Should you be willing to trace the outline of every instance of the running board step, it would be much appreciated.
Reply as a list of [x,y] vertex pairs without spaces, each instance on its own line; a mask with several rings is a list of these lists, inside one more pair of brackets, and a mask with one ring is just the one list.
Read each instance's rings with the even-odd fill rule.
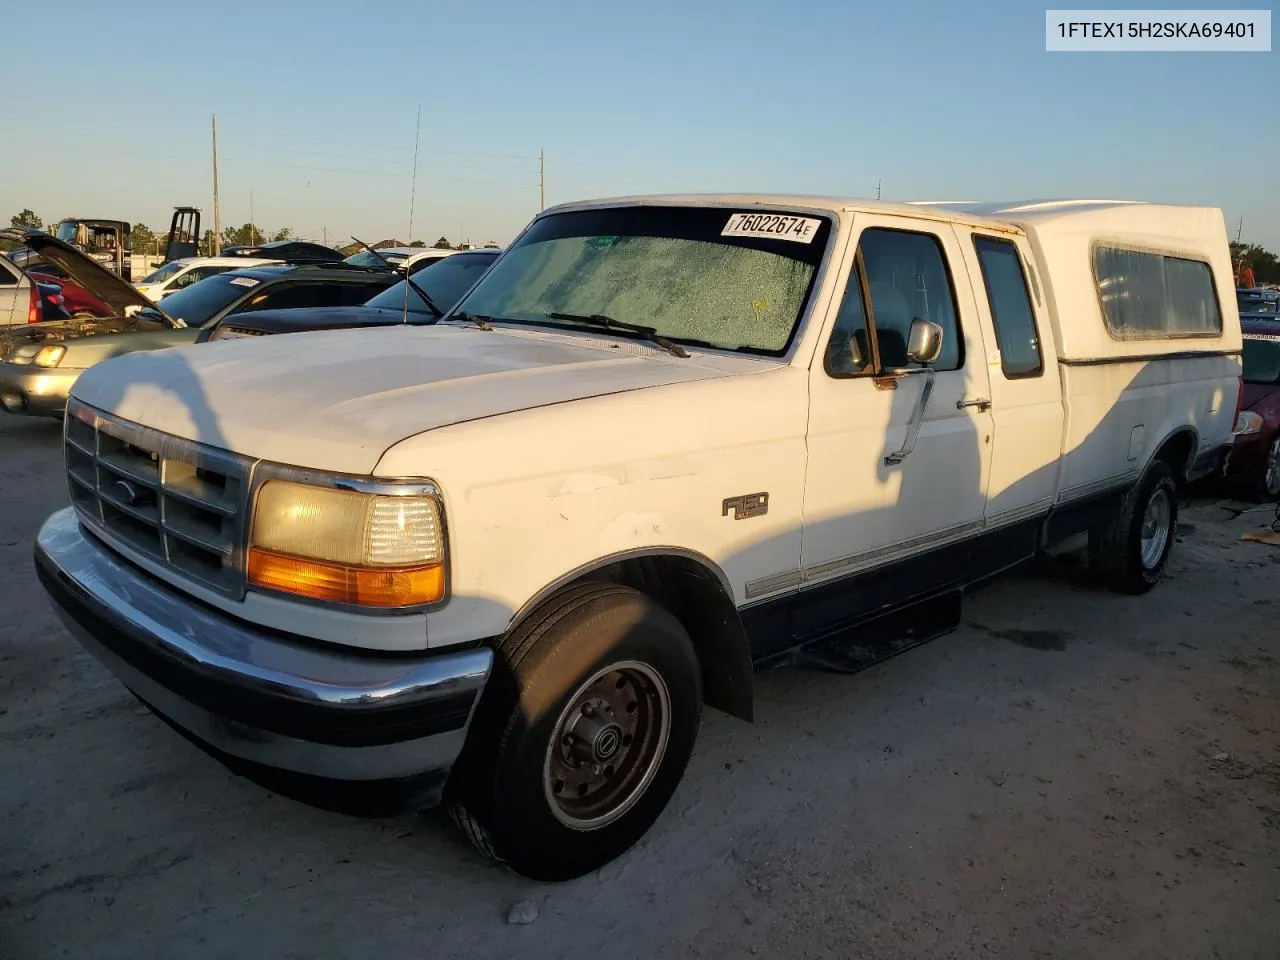
[[793,665],[842,674],[854,674],[953,630],[961,623],[962,593],[955,591],[920,603],[905,610],[855,626],[801,648],[794,656]]

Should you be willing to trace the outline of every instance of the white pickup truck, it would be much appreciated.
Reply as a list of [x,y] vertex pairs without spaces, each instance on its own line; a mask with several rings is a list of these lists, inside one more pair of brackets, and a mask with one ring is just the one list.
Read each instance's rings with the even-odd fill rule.
[[676,789],[694,745],[703,703],[750,721],[755,667],[804,658],[848,670],[955,626],[963,591],[1082,531],[1101,580],[1120,591],[1143,592],[1158,582],[1174,541],[1178,484],[1217,468],[1231,439],[1239,391],[1241,337],[1223,214],[1212,208],[1095,201],[930,205],[776,196],[659,196],[566,204],[542,213],[438,324],[249,339],[127,355],[92,368],[76,381],[64,428],[71,505],[45,521],[35,551],[40,578],[71,631],[159,715],[237,771],[303,786],[314,800],[377,790],[423,806],[445,801],[479,848],[533,879],[573,878],[616,858],[647,831]]

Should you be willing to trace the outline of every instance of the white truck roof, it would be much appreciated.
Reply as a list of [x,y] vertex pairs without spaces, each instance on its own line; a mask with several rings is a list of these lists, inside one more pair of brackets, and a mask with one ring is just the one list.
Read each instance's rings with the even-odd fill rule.
[[[1059,356],[1065,361],[1151,355],[1155,353],[1233,350],[1240,348],[1239,325],[1228,320],[1237,309],[1226,222],[1222,210],[1216,207],[1097,199],[1058,200],[931,204],[928,209],[953,210],[1002,222],[1023,231],[1047,271],[1038,271],[1055,316]],[[1171,337],[1166,340],[1118,340],[1111,336],[1104,322],[1094,264],[1094,245],[1104,245],[1208,262],[1212,272],[1223,327],[1219,336]],[[1113,296],[1129,297],[1137,294],[1122,289]]]
[[[1228,320],[1236,305],[1225,218],[1221,208],[1112,199],[1038,199],[1014,201],[885,201],[864,198],[778,194],[669,194],[626,196],[567,203],[548,208],[547,213],[605,206],[646,205],[691,205],[739,208],[755,206],[843,214],[863,212],[943,221],[1026,236],[1039,260],[1033,280],[1040,285],[1057,322],[1053,324],[1060,358],[1066,362],[1148,356],[1154,353],[1239,350],[1239,326]],[[1202,260],[1210,264],[1223,323],[1222,335],[1158,340],[1118,340],[1107,331],[1094,272],[1094,243]]]

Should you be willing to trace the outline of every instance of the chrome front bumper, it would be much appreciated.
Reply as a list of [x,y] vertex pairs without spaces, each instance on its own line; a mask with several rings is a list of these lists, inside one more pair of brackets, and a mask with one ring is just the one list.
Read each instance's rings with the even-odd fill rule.
[[487,647],[430,656],[377,655],[317,646],[244,623],[199,604],[121,560],[82,529],[71,507],[53,514],[41,528],[34,551],[38,574],[57,612],[74,636],[156,712],[217,756],[235,758],[258,767],[338,781],[394,781],[434,774],[441,785],[461,748],[494,657]]
[[70,389],[84,370],[72,368],[64,370],[9,363],[0,363],[0,410],[13,414],[62,418]]

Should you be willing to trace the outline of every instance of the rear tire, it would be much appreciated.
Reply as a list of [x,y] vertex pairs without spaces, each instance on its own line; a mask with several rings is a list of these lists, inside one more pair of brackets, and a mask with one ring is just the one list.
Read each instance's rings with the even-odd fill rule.
[[450,788],[450,810],[455,822],[481,853],[536,881],[564,881],[586,874],[615,859],[640,839],[666,807],[688,764],[700,721],[702,694],[698,658],[686,630],[670,612],[635,589],[611,583],[592,582],[572,586],[551,599],[503,640]]
[[1089,562],[1096,575],[1109,589],[1128,594],[1142,594],[1153,588],[1162,577],[1174,542],[1178,510],[1177,487],[1171,468],[1164,460],[1154,460],[1138,483],[1125,498],[1121,511],[1112,520],[1089,531]]

